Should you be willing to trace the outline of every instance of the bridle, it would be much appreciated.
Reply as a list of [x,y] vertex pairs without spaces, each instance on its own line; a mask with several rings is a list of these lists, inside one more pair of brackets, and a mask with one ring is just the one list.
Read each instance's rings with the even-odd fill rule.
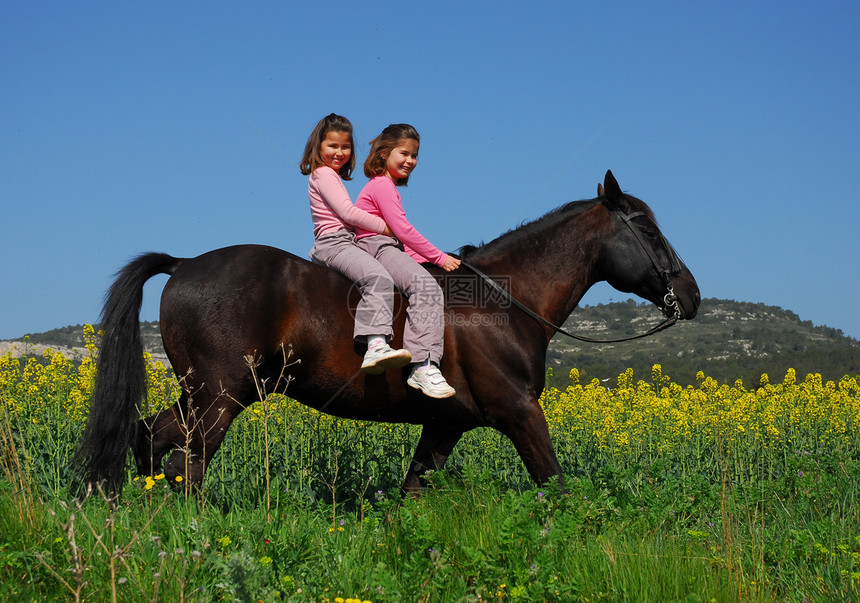
[[677,303],[677,299],[672,286],[670,276],[681,273],[681,261],[674,249],[658,229],[659,239],[669,259],[670,269],[662,268],[659,260],[651,247],[647,245],[641,232],[632,221],[633,218],[646,215],[643,211],[638,211],[627,215],[619,210],[613,210],[629,228],[650,260],[654,269],[660,278],[667,292],[663,299],[665,308],[673,308],[675,317],[680,318],[680,309]]
[[615,343],[635,340],[649,336],[664,330],[675,324],[682,317],[672,285],[670,276],[681,273],[681,262],[675,251],[662,234],[658,232],[661,243],[669,259],[670,268],[663,267],[653,250],[646,242],[639,228],[633,223],[632,219],[646,214],[640,211],[627,214],[619,210],[613,210],[629,228],[645,253],[666,290],[663,300],[665,309],[673,309],[673,315],[667,318],[657,325],[643,333],[628,337],[615,339],[601,340],[594,339],[574,334],[552,323],[536,313],[514,297],[496,281],[468,262],[461,260],[461,264],[472,271],[484,281],[495,291],[500,294],[512,304],[534,319],[557,332],[579,341],[590,343]]

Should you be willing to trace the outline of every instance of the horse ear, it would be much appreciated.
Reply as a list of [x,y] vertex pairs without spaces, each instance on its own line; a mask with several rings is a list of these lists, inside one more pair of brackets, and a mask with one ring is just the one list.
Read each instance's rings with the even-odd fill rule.
[[598,183],[597,186],[597,196],[599,197],[603,197],[605,196],[605,192],[602,184]]
[[620,205],[623,201],[623,194],[618,183],[610,170],[608,170],[605,176],[603,187],[607,200],[613,204]]

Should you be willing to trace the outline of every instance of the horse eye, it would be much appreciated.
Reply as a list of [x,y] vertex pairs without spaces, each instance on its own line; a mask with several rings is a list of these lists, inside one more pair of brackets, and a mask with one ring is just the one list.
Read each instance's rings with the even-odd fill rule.
[[659,234],[657,229],[653,225],[649,223],[641,224],[639,226],[640,231],[650,240],[655,240],[659,239]]

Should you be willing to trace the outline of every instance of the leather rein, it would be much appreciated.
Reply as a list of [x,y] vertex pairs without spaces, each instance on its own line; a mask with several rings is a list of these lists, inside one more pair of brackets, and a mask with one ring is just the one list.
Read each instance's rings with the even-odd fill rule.
[[630,341],[650,336],[666,329],[675,324],[680,318],[681,314],[677,302],[677,297],[673,289],[670,276],[679,273],[681,269],[680,260],[672,247],[660,232],[660,238],[670,260],[670,270],[662,267],[659,260],[654,252],[646,242],[639,228],[634,225],[631,219],[644,215],[644,211],[627,214],[617,210],[613,210],[629,228],[649,259],[667,291],[663,299],[666,308],[672,308],[675,313],[644,333],[622,338],[602,340],[594,339],[574,334],[552,323],[536,313],[514,297],[496,281],[473,265],[461,259],[461,264],[472,271],[491,287],[495,291],[500,294],[512,304],[543,325],[557,332],[579,341],[590,343],[616,343]]

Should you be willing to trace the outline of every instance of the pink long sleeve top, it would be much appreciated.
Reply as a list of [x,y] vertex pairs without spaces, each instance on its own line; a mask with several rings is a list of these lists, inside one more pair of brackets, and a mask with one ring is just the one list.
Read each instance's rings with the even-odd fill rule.
[[360,228],[364,231],[374,234],[381,234],[385,229],[385,221],[377,215],[372,215],[367,212],[357,208],[352,202],[340,176],[331,167],[323,166],[315,169],[309,177],[308,192],[315,239],[323,235],[333,233],[344,228],[356,230]]
[[[385,175],[372,178],[363,189],[357,198],[355,206],[374,216],[380,217],[387,224],[398,240],[404,244],[404,251],[414,259],[419,262],[429,261],[443,267],[448,258],[446,254],[431,244],[407,219],[402,204],[401,197],[393,181]],[[357,239],[378,234],[367,228],[357,227],[356,231]]]

